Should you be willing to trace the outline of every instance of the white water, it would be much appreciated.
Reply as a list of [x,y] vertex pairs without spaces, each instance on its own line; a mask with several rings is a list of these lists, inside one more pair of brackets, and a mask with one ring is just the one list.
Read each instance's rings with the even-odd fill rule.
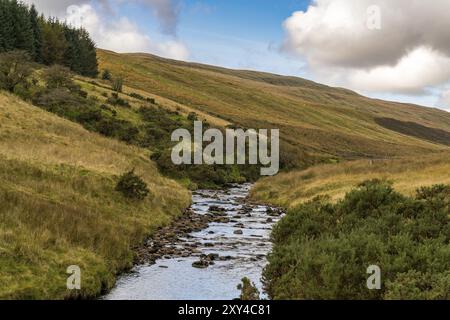
[[[239,297],[239,291],[237,287],[243,277],[249,277],[262,292],[262,286],[261,279],[262,271],[267,262],[266,257],[271,250],[270,235],[273,224],[278,221],[280,217],[270,217],[265,206],[254,206],[248,216],[239,212],[249,191],[251,185],[240,185],[227,190],[219,191],[199,191],[193,197],[192,210],[198,214],[206,214],[211,206],[217,206],[227,210],[227,215],[234,221],[227,223],[211,223],[208,228],[200,232],[192,233],[189,238],[180,239],[175,245],[184,246],[194,243],[201,243],[198,249],[202,252],[186,258],[159,259],[154,265],[144,265],[135,267],[132,273],[120,277],[115,288],[103,299],[114,300],[231,300]],[[230,256],[236,259],[225,261],[215,261],[215,264],[205,269],[199,269],[192,267],[192,263],[199,260],[200,254],[211,254],[218,254],[222,257]],[[243,231],[242,235],[233,234],[238,229]],[[244,228],[236,227],[237,223],[242,223]],[[205,246],[206,243],[213,243],[213,247]],[[268,217],[273,218],[273,222],[267,222]]]

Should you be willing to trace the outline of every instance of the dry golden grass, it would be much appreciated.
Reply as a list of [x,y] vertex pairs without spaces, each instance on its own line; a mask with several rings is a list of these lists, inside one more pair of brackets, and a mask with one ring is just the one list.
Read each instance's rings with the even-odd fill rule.
[[275,177],[266,178],[259,181],[254,188],[251,195],[253,199],[285,207],[294,207],[319,195],[327,195],[336,200],[341,198],[349,191],[361,182],[371,179],[386,179],[392,181],[396,190],[411,196],[419,187],[437,184],[450,184],[450,153],[446,152],[426,156],[410,158],[401,158],[386,160],[360,160],[328,165],[322,165],[310,168],[302,171],[283,173]]
[[[79,265],[82,270],[82,291],[78,293],[82,296],[94,296],[114,283],[116,273],[130,266],[133,258],[132,247],[138,244],[154,229],[170,222],[173,217],[180,214],[190,201],[190,194],[176,183],[161,176],[149,158],[149,152],[114,141],[86,131],[80,126],[29,105],[8,94],[0,93],[0,204],[0,298],[29,298],[34,299],[71,297],[74,293],[66,290],[66,268],[71,265]],[[148,183],[152,195],[142,202],[129,201],[114,190],[119,175],[133,168]]]
[[138,90],[157,99],[167,99],[192,110],[248,128],[279,128],[281,132],[281,139],[296,148],[314,155],[349,159],[368,158],[381,158],[412,155],[448,150],[448,146],[442,145],[389,130],[379,125],[374,119],[381,118],[392,118],[450,132],[450,114],[443,111],[411,105],[383,101],[366,98],[344,89],[332,88],[298,78],[278,76],[259,72],[232,70],[197,64],[168,60],[145,54],[118,54],[110,51],[98,50],[100,69],[109,69],[114,75],[121,74],[130,90]]

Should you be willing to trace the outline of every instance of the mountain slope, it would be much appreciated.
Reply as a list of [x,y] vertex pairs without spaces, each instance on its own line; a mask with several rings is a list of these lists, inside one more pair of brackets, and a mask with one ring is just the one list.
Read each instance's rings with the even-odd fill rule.
[[[78,125],[32,106],[6,93],[0,93],[0,204],[0,298],[40,299],[72,297],[76,294],[86,297],[96,296],[103,290],[112,286],[118,271],[131,266],[133,259],[133,246],[139,244],[149,232],[169,222],[189,205],[190,199],[189,193],[176,183],[161,176],[149,158],[149,152],[87,131]],[[115,191],[118,176],[133,168],[145,180],[152,194],[142,202],[126,200],[121,194]],[[82,292],[66,291],[67,266],[80,265],[82,273]]]
[[[282,152],[286,162],[294,161],[299,163],[299,157],[356,159],[361,158],[385,158],[397,156],[405,156],[447,150],[450,142],[450,114],[440,110],[405,104],[370,99],[344,89],[332,88],[299,78],[279,76],[260,72],[232,70],[204,65],[169,60],[145,54],[118,54],[108,51],[98,50],[100,69],[109,69],[115,74],[122,74],[128,86],[188,107],[240,126],[250,128],[281,128],[281,138],[285,143]],[[420,127],[421,135],[412,134]]]

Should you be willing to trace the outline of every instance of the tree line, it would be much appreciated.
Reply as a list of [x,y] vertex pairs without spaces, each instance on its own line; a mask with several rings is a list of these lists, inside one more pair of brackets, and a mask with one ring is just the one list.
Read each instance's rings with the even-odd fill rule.
[[96,52],[96,47],[88,32],[82,28],[78,29],[71,26],[54,18],[46,18],[38,13],[34,5],[30,7],[23,3],[16,0],[0,0],[0,53],[16,50],[26,51],[35,62],[47,65],[59,64],[68,67],[73,71],[84,76],[95,77],[98,75],[98,66]]

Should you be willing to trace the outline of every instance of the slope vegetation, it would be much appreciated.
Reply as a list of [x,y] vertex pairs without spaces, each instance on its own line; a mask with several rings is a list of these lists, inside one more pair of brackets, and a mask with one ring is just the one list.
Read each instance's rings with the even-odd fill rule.
[[383,179],[392,182],[396,190],[408,196],[413,196],[418,188],[425,186],[431,187],[436,184],[450,184],[450,153],[444,153],[408,158],[398,158],[382,160],[358,160],[335,164],[319,165],[305,170],[283,173],[275,177],[261,179],[252,190],[252,197],[256,200],[284,207],[295,207],[316,197],[322,195],[330,196],[333,201],[341,199],[356,186],[366,180],[377,179]]
[[[286,168],[293,164],[302,167],[320,161],[334,159],[385,158],[396,156],[412,156],[429,152],[437,152],[448,149],[450,128],[450,114],[439,110],[366,98],[348,90],[329,87],[298,78],[279,76],[260,72],[231,70],[204,65],[168,60],[145,54],[118,54],[108,51],[98,50],[100,69],[109,69],[115,74],[122,74],[125,78],[128,86],[168,100],[191,109],[245,128],[277,128],[281,129],[282,149],[282,161]],[[421,129],[421,134],[414,134],[415,127]],[[443,137],[435,136],[444,133]]]
[[[169,222],[190,204],[189,193],[176,183],[161,176],[149,158],[149,151],[132,146],[88,132],[80,126],[30,105],[8,94],[0,93],[0,204],[0,298],[28,298],[33,299],[91,297],[111,287],[118,272],[131,266],[133,259],[132,248],[140,243],[149,232]],[[142,202],[127,200],[115,190],[119,175],[133,168],[146,181],[152,194]],[[66,291],[67,268],[72,265],[80,266],[82,273],[81,292]]]

